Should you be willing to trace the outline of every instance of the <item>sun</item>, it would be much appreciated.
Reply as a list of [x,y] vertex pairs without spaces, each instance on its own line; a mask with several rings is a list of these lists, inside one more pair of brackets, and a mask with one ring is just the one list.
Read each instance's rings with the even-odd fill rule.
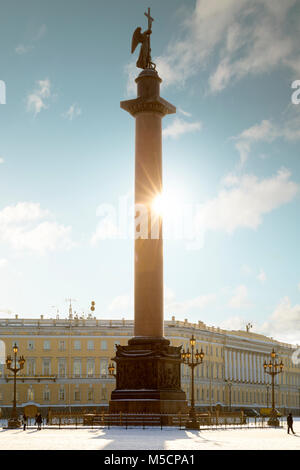
[[155,196],[152,202],[152,210],[157,214],[161,216],[165,216],[169,215],[173,213],[177,210],[179,203],[178,198],[173,192],[173,194],[169,192],[162,192],[164,193],[160,193]]
[[152,206],[151,204],[152,209],[155,213],[159,215],[163,215],[164,209],[164,199],[163,194],[160,194],[156,195],[152,202]]

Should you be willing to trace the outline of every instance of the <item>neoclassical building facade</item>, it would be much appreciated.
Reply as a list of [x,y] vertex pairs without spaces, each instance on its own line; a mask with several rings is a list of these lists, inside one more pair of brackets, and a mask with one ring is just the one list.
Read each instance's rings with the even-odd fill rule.
[[[115,378],[109,375],[108,368],[114,356],[116,344],[125,345],[133,335],[133,320],[103,320],[90,316],[86,318],[74,318],[71,314],[69,318],[57,318],[49,319],[42,316],[38,319],[17,318],[11,319],[0,319],[0,396],[0,408],[4,409],[12,406],[13,394],[13,375],[6,368],[5,359],[8,354],[13,355],[12,348],[15,342],[19,349],[18,354],[23,355],[26,361],[24,368],[18,375],[17,384],[17,404],[20,408],[33,403],[42,408],[54,407],[62,409],[108,407],[111,392],[115,387]],[[192,334],[196,339],[196,348],[202,349],[205,355],[203,363],[195,368],[195,404],[200,409],[213,409],[217,405],[227,409],[271,407],[271,377],[265,373],[263,364],[270,361],[270,354],[273,348],[284,365],[283,372],[276,376],[275,385],[275,395],[276,407],[284,412],[291,411],[295,414],[299,414],[300,404],[300,364],[296,364],[292,356],[297,347],[250,331],[230,331],[207,326],[200,321],[196,324],[186,321],[178,321],[173,316],[171,321],[165,321],[164,329],[165,335],[175,347],[181,345],[187,350]],[[181,383],[188,400],[191,400],[190,368],[182,363],[181,376]]]

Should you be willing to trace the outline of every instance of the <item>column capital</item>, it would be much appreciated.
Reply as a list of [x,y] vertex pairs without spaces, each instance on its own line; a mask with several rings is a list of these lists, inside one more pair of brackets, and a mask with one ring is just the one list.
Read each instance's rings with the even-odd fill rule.
[[168,114],[172,114],[176,113],[176,107],[170,103],[159,96],[152,97],[147,97],[149,98],[140,97],[130,100],[120,102],[120,107],[131,114],[134,118],[138,113],[149,112],[156,113],[161,115],[162,117]]

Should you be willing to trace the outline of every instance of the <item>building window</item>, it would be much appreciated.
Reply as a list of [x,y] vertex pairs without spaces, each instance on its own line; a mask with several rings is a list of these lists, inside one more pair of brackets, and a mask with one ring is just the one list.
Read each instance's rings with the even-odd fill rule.
[[88,377],[93,377],[95,373],[95,363],[94,359],[88,359],[87,362],[87,373]]
[[0,401],[3,401],[3,392],[0,391]]
[[93,388],[89,388],[91,389],[88,389],[87,396],[88,401],[93,401],[94,397],[94,393]]
[[107,375],[108,367],[108,359],[106,359],[102,358],[101,360],[100,358],[100,374],[101,376],[105,376]]
[[90,350],[94,350],[94,341],[92,340],[88,340],[87,345],[87,349]]
[[74,350],[81,350],[81,341],[79,340],[75,340],[74,343]]
[[50,341],[49,340],[45,340],[44,343],[44,350],[50,350]]
[[51,359],[43,359],[43,375],[46,376],[50,376],[51,374]]
[[106,340],[102,340],[101,343],[101,350],[107,350],[107,341]]
[[43,400],[46,401],[50,401],[50,389],[49,391],[48,387],[46,387],[43,392]]
[[75,389],[74,392],[74,400],[76,401],[80,401],[80,391],[79,389]]
[[106,400],[107,398],[107,392],[106,387],[107,386],[103,385],[101,391],[101,400]]
[[66,375],[66,363],[65,359],[59,359],[58,366],[58,373],[59,377],[65,377]]
[[32,377],[33,376],[35,375],[35,359],[34,359],[30,358],[32,359],[27,359],[27,375]]
[[34,391],[31,386],[27,391],[27,401],[34,401]]
[[65,392],[64,388],[60,388],[59,391],[59,399],[60,401],[64,401],[65,399]]
[[34,350],[34,341],[30,340],[29,340],[27,344],[27,349],[30,350]]
[[59,350],[61,351],[65,351],[66,349],[66,344],[64,340],[60,340],[59,343]]
[[81,360],[79,359],[74,359],[73,365],[73,369],[74,377],[81,377]]

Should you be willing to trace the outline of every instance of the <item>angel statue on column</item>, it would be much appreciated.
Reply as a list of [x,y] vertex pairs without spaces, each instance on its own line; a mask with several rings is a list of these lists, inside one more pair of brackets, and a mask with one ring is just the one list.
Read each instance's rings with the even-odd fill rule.
[[150,36],[152,32],[151,29],[152,23],[154,20],[150,15],[150,8],[148,8],[148,13],[145,13],[145,15],[148,19],[148,28],[143,34],[141,31],[141,27],[137,27],[133,34],[131,48],[131,53],[133,53],[139,43],[141,43],[141,47],[139,56],[136,65],[139,68],[145,69],[148,68],[155,68],[155,64],[151,63],[151,60]]

